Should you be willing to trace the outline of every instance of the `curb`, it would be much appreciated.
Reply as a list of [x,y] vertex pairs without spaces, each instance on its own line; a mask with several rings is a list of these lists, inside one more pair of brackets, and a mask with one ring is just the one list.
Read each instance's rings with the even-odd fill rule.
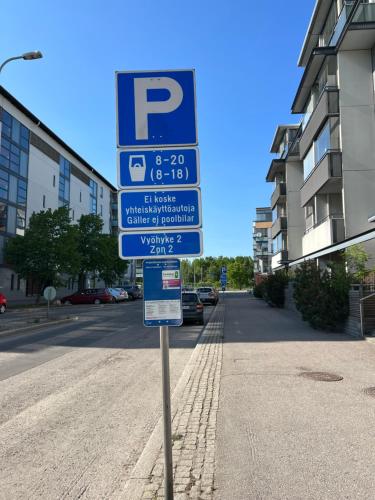
[[47,322],[42,323],[38,323],[34,325],[30,325],[23,327],[22,327],[15,329],[11,329],[2,331],[2,333],[0,330],[0,338],[10,336],[21,333],[34,330],[43,327],[48,326],[52,326],[78,320],[78,317],[74,317],[70,318],[64,318],[64,319]]
[[[129,478],[126,483],[123,491],[119,494],[118,499],[127,499],[132,500],[141,499],[144,491],[145,481],[150,477],[152,470],[159,455],[163,442],[163,415],[161,415],[136,464]],[[179,410],[178,403],[182,396],[186,386],[192,374],[194,368],[197,364],[197,359],[201,351],[198,349],[199,343],[210,323],[211,318],[217,307],[216,305],[212,311],[205,326],[199,336],[195,347],[176,385],[171,398],[171,403],[172,413],[171,417],[172,423]]]

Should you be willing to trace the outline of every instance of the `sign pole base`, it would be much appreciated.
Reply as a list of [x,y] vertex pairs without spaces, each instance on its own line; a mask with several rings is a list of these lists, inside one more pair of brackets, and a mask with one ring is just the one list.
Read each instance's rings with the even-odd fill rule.
[[169,359],[169,330],[168,326],[160,326],[160,344],[162,360],[162,379],[163,401],[163,419],[164,441],[164,484],[165,500],[173,500],[173,473],[172,450],[171,417],[170,388]]

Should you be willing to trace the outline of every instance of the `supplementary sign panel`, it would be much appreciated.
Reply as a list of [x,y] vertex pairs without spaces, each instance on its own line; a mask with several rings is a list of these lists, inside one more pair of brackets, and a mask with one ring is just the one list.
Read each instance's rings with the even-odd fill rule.
[[179,326],[182,324],[181,283],[180,261],[176,259],[160,259],[156,260],[144,260],[143,265],[144,289],[144,325],[148,327],[163,326]]
[[199,185],[200,180],[199,173],[199,161],[198,148],[169,148],[167,149],[137,150],[119,150],[117,159],[118,167],[118,185],[120,189],[137,189],[157,187],[159,186],[166,187],[193,187]]
[[183,231],[153,232],[125,233],[119,234],[119,254],[121,259],[144,259],[157,258],[171,256],[180,258],[195,257],[201,256],[203,252],[202,234],[201,230],[187,230]]
[[116,72],[117,120],[117,147],[171,146],[197,145],[195,78],[194,70],[166,70],[162,71],[144,71]]
[[199,188],[191,189],[176,189],[172,190],[168,189],[158,191],[152,190],[146,190],[140,191],[136,190],[120,191],[118,200],[119,210],[119,226],[122,231],[155,230],[176,229],[193,229],[200,228],[202,224],[201,217],[201,193]]

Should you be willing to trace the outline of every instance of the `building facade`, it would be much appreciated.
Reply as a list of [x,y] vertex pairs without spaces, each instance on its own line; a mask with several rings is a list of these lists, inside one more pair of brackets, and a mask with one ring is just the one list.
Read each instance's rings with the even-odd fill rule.
[[276,131],[270,151],[277,156],[272,161],[265,181],[274,183],[274,190],[271,197],[272,219],[273,224],[271,230],[273,254],[272,259],[272,271],[276,270],[288,265],[290,261],[300,257],[302,250],[302,240],[304,229],[304,223],[303,212],[300,206],[300,190],[303,179],[303,170],[299,155],[299,125],[280,125]]
[[260,207],[256,209],[256,217],[253,223],[253,234],[252,232],[253,244],[254,273],[255,275],[264,274],[271,272],[272,246],[272,238],[271,234],[272,224],[272,212],[271,207]]
[[29,293],[28,284],[15,275],[13,270],[5,266],[3,260],[3,251],[6,240],[16,235],[23,235],[31,214],[50,209],[54,210],[62,206],[69,206],[72,223],[76,223],[83,214],[99,214],[103,221],[103,232],[117,234],[117,189],[9,93],[0,86],[0,288],[10,298],[20,298]]
[[[271,151],[280,155],[272,163],[267,176],[267,181],[276,183],[272,198],[272,206],[275,212],[273,229],[274,245],[273,269],[277,269],[280,264],[295,265],[306,259],[317,259],[323,263],[335,257],[336,252],[356,243],[364,243],[370,256],[375,254],[373,241],[375,234],[372,218],[375,207],[375,0],[317,0],[297,64],[304,70],[292,107],[292,113],[304,115],[299,127],[279,126]],[[290,149],[282,151],[291,131],[296,137],[292,158]],[[294,227],[292,237],[291,216]]]

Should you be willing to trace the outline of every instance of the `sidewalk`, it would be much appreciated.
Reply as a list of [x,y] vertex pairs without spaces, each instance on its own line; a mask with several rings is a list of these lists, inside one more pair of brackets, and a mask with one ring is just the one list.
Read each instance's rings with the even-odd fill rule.
[[[314,331],[293,313],[269,307],[262,301],[243,296],[226,297],[226,309],[222,371],[216,433],[215,500],[282,500],[314,500],[375,499],[375,398],[365,393],[366,388],[375,387],[375,344],[342,335]],[[336,382],[321,381],[319,375],[313,372],[322,372],[344,378]]]
[[[222,339],[224,315],[224,304],[219,304],[215,309],[172,396],[172,428],[175,500],[190,499],[213,499],[215,454],[216,422],[218,407],[222,353]],[[164,498],[163,483],[163,473],[162,424],[160,420],[136,466],[121,498],[125,498],[130,500]]]

